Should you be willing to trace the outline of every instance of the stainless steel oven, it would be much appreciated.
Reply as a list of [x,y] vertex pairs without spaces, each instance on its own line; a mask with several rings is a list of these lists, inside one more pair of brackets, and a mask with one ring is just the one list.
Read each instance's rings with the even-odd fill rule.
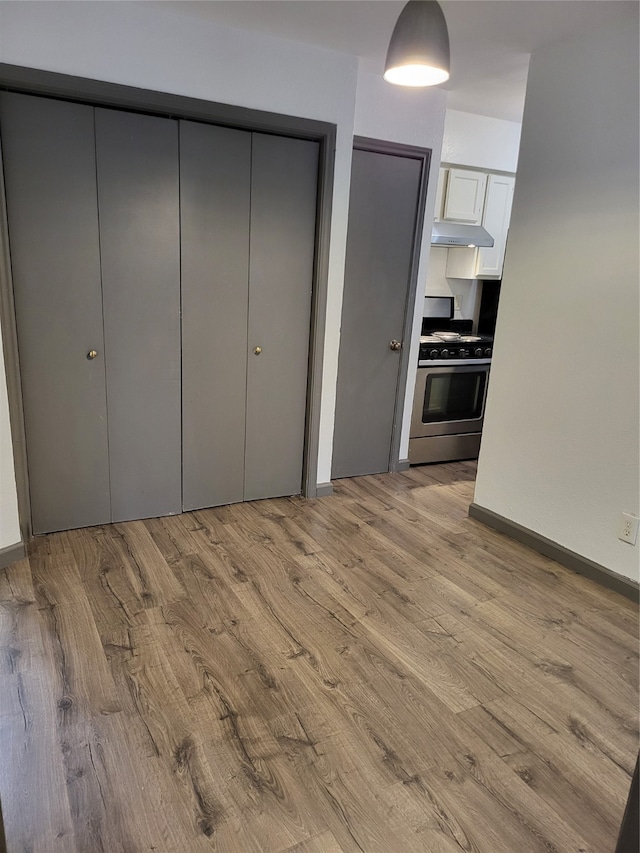
[[491,339],[474,336],[459,336],[445,340],[431,336],[422,339],[412,415],[409,448],[409,462],[415,464],[476,458],[479,451],[491,362]]

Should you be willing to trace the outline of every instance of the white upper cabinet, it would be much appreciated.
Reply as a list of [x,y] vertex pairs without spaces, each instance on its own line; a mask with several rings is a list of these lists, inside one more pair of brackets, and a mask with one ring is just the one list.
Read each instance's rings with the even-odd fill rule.
[[500,278],[502,274],[503,263],[505,254],[507,236],[510,219],[515,180],[514,176],[507,176],[491,174],[488,178],[488,183],[482,225],[494,237],[494,247],[478,249],[476,269],[476,278]]
[[487,174],[470,170],[453,168],[449,170],[442,220],[481,225],[487,180]]
[[[485,248],[449,248],[446,268],[447,278],[472,279],[501,279],[515,183],[515,176],[493,174],[485,175],[473,172],[468,174],[479,175],[486,180],[486,193],[483,199],[483,205],[480,218],[476,224],[481,224],[494,239],[494,246]],[[450,172],[461,171],[451,169]]]

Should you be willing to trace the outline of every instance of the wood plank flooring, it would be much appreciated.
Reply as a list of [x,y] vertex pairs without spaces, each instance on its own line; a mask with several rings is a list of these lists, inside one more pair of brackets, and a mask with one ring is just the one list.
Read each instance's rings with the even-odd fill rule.
[[335,496],[317,500],[277,499],[39,537],[28,559],[0,572],[0,789],[9,853],[196,853],[210,851],[249,853],[412,853],[613,853],[638,748],[638,625],[635,605],[468,518],[475,464],[456,463],[337,482]]

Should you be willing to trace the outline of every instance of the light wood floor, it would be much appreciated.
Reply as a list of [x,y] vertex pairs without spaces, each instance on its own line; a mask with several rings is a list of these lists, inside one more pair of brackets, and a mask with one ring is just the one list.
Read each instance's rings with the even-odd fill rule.
[[40,537],[31,557],[0,573],[0,788],[9,853],[106,853],[232,851],[431,853],[613,853],[637,752],[637,619],[634,605],[467,518],[476,468],[470,462],[337,482],[335,496],[318,500],[279,499]]

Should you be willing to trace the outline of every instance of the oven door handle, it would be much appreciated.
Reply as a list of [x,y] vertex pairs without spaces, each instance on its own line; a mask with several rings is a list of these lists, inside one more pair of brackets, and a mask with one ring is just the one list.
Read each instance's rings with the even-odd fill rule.
[[455,366],[468,366],[472,367],[476,365],[480,366],[491,364],[491,358],[482,359],[478,358],[476,359],[446,359],[438,360],[434,359],[424,360],[419,360],[418,365],[419,368]]

